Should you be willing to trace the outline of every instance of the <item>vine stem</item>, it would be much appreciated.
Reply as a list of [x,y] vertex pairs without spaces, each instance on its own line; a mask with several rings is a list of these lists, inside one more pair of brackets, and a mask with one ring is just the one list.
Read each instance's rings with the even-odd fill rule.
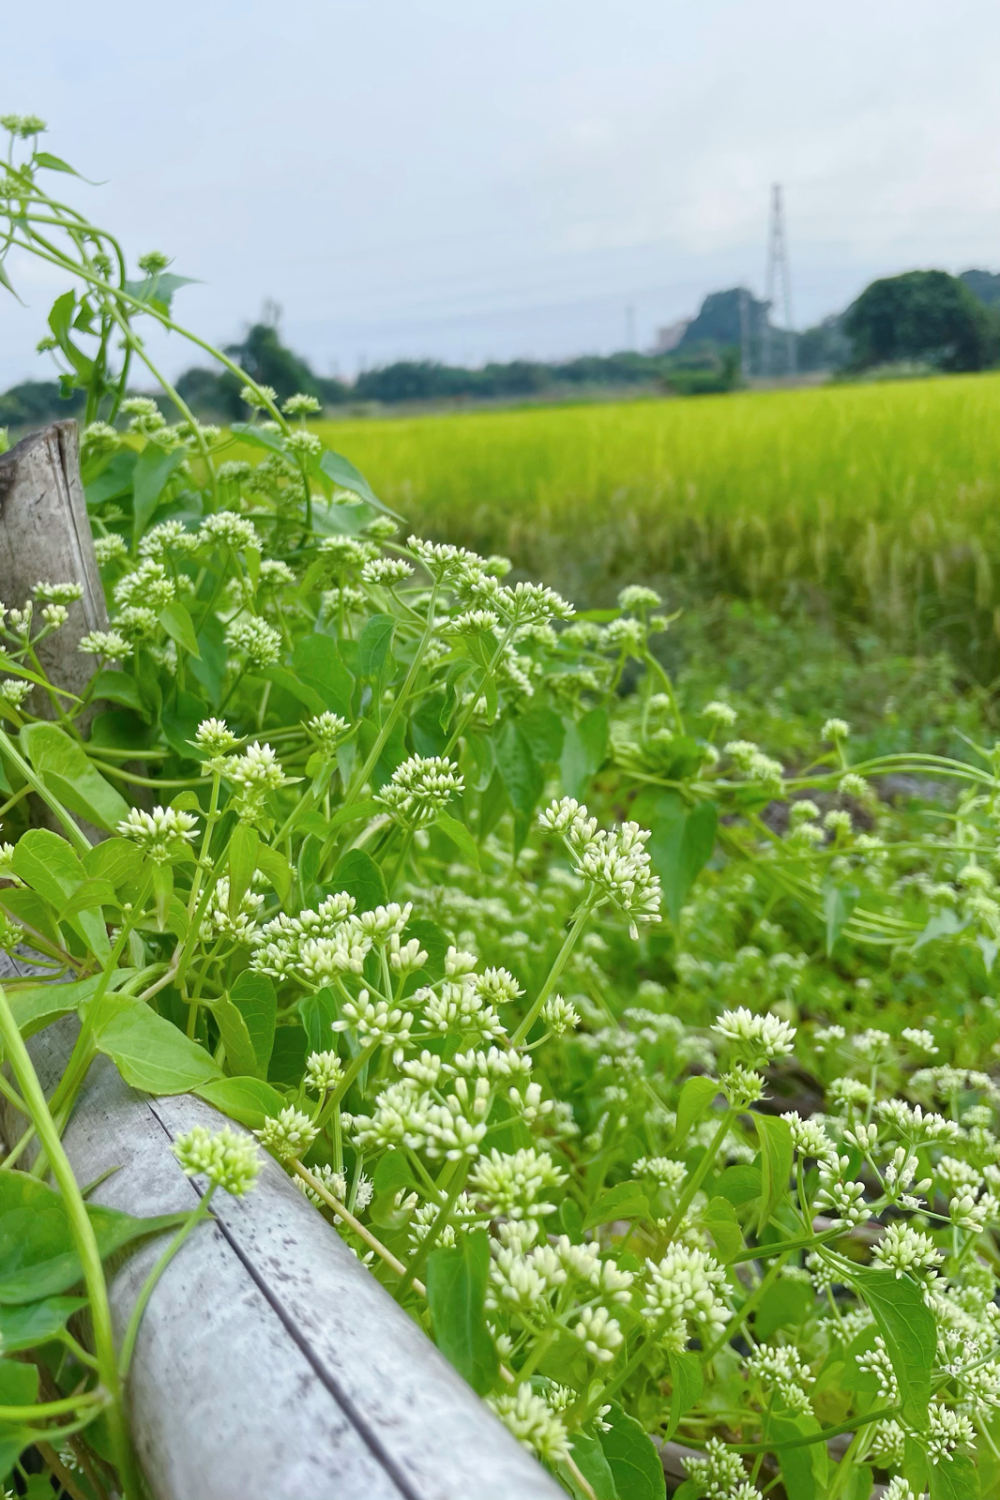
[[212,1182],[196,1207],[160,1256],[147,1277],[131,1313],[119,1356],[119,1372],[123,1380],[127,1377],[143,1315],[158,1281],[193,1230],[207,1218],[217,1184]]
[[738,1112],[733,1106],[729,1106],[726,1111],[714,1137],[704,1154],[696,1170],[690,1179],[664,1232],[664,1237],[668,1242],[676,1232],[687,1209],[708,1172]]
[[434,1243],[445,1228],[466,1181],[471,1164],[468,1158],[465,1158],[449,1190],[447,1199],[440,1207],[438,1213],[414,1254],[400,1284],[395,1293],[397,1301],[401,1302],[411,1285],[415,1284],[416,1272],[422,1268]]
[[[318,1177],[317,1177],[297,1159],[291,1162],[296,1175],[314,1191],[321,1200],[383,1260],[400,1278],[406,1275],[406,1266],[372,1234],[370,1230],[355,1217],[340,1200],[335,1197]],[[412,1283],[415,1290],[426,1299],[426,1286],[414,1276]]]
[[436,584],[430,595],[426,627],[415,651],[414,657],[398,696],[390,711],[360,772],[346,792],[340,811],[354,803],[367,782],[407,702],[418,675],[434,630],[437,589]]
[[88,1293],[99,1377],[108,1398],[106,1414],[109,1433],[123,1491],[123,1500],[141,1500],[141,1483],[126,1424],[122,1385],[116,1357],[107,1287],[93,1225],[28,1052],[12,1012],[4,988],[0,984],[0,1040],[35,1126],[63,1200]]
[[518,1046],[523,1042],[539,1015],[546,1001],[553,990],[573,950],[581,932],[595,905],[596,897],[592,894],[581,906],[546,979],[534,1002],[511,1038],[512,1046]]

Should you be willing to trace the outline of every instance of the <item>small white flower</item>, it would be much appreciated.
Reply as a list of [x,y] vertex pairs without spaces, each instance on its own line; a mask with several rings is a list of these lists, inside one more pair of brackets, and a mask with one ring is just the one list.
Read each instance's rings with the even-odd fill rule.
[[194,839],[197,820],[194,815],[185,811],[155,806],[151,812],[136,808],[131,809],[127,817],[118,824],[118,833],[132,839],[157,863],[165,863],[180,858],[187,852],[190,842]]
[[533,1393],[529,1384],[519,1385],[516,1392],[487,1397],[487,1403],[522,1446],[550,1465],[557,1465],[569,1456],[570,1448],[566,1427],[541,1396]]
[[791,1053],[796,1029],[779,1017],[767,1014],[755,1015],[747,1008],[742,1006],[734,1010],[724,1012],[712,1029],[731,1043],[743,1048],[752,1056],[772,1060]]
[[172,1150],[187,1176],[203,1175],[232,1196],[242,1196],[254,1186],[260,1169],[258,1149],[250,1138],[225,1126],[215,1133],[203,1126],[195,1126],[175,1141]]
[[253,617],[234,621],[227,628],[225,634],[226,643],[246,656],[251,665],[261,667],[276,663],[281,655],[282,638],[280,632],[259,618]]
[[268,1117],[261,1128],[253,1131],[265,1147],[280,1160],[287,1161],[304,1156],[316,1138],[317,1128],[309,1117],[301,1111],[290,1106],[281,1110],[277,1117]]

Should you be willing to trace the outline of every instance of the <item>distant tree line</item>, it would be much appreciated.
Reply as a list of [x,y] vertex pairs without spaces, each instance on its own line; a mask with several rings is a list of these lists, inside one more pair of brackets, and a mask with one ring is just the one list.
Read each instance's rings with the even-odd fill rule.
[[[673,351],[662,353],[621,352],[607,356],[585,356],[562,362],[518,360],[468,368],[427,360],[398,362],[360,373],[352,384],[315,374],[306,360],[284,345],[274,325],[255,323],[240,343],[228,346],[226,352],[252,378],[273,388],[282,400],[299,391],[313,395],[327,408],[353,403],[401,404],[411,402],[518,400],[549,394],[647,388],[687,395],[735,389],[747,373],[740,367],[745,353],[750,372],[760,371],[764,339],[771,339],[771,373],[785,374],[790,350],[786,333],[769,324],[769,305],[741,287],[709,294]],[[873,282],[847,310],[793,336],[796,368],[802,372],[828,370],[860,373],[873,367],[910,363],[948,371],[978,371],[1000,363],[1000,274],[971,269],[958,277],[934,270],[910,272]],[[0,395],[0,427],[26,428],[80,413],[81,393],[62,400],[58,382],[28,381]],[[176,381],[179,395],[202,418],[227,422],[247,417],[240,397],[241,381],[229,372],[192,368]]]

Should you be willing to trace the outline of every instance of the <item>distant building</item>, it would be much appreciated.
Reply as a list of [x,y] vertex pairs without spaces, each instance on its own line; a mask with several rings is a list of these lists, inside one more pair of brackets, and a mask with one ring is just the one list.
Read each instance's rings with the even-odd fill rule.
[[681,319],[669,325],[657,329],[653,350],[654,354],[662,354],[671,352],[677,348],[682,341],[687,330],[693,319],[689,317]]

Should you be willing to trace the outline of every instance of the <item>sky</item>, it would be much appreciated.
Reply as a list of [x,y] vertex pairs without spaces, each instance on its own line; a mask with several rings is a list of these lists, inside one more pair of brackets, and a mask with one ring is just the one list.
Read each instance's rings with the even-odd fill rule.
[[[238,339],[269,298],[280,306],[282,335],[326,376],[411,357],[466,363],[649,347],[658,328],[695,311],[706,292],[739,283],[763,293],[770,185],[783,185],[796,327],[843,308],[871,278],[917,267],[1000,269],[1000,7],[987,0],[840,0],[836,6],[777,0],[503,0],[368,0],[362,5],[336,0],[176,0],[151,12],[114,0],[94,9],[69,0],[6,1],[2,22],[6,56],[18,60],[0,79],[0,112],[35,112],[50,122],[45,146],[101,186],[58,178],[66,199],[117,233],[131,255],[163,249],[179,273],[199,279],[176,298],[177,318],[214,343]],[[51,300],[67,285],[53,269],[12,253],[5,266],[25,306],[0,289],[0,389],[22,378],[52,378],[51,358],[34,353]],[[177,335],[155,335],[149,348],[169,377],[199,360]]]

